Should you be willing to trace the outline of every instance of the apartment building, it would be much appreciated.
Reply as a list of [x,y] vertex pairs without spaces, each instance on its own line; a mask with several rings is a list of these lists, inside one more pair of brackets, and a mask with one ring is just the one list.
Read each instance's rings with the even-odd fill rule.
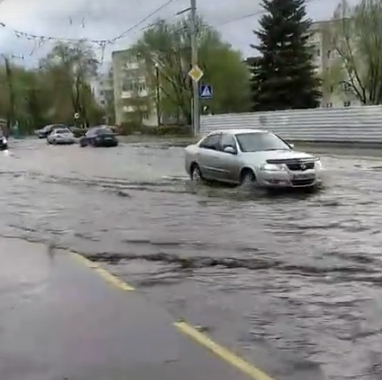
[[113,83],[114,81],[114,100],[116,123],[119,125],[125,122],[134,121],[139,122],[147,126],[157,126],[157,121],[153,92],[149,85],[148,73],[145,61],[136,55],[129,49],[125,50],[117,51],[112,52]]
[[100,74],[98,80],[98,85],[96,91],[96,98],[100,105],[103,106],[108,106],[106,105],[113,102],[114,95],[113,82],[113,74],[112,70],[110,70],[106,73]]
[[338,65],[341,65],[341,59],[339,56],[333,41],[333,33],[335,26],[335,21],[329,20],[325,21],[314,22],[312,25],[312,35],[310,39],[310,42],[314,49],[314,54],[313,58],[319,75],[323,81],[321,106],[326,108],[355,106],[360,104],[359,100],[351,93],[344,88],[338,75]]

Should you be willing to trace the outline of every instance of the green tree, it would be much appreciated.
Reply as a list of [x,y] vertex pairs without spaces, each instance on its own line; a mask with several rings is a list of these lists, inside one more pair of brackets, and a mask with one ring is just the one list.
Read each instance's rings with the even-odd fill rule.
[[305,0],[263,0],[262,6],[266,12],[260,20],[260,29],[254,32],[260,41],[259,45],[250,45],[260,52],[260,56],[253,66],[252,88],[253,96],[253,110],[274,110],[308,108],[318,107],[321,94],[319,90],[320,82],[315,74],[315,70],[312,60],[312,52],[308,42],[310,34],[311,21],[306,18]]
[[330,27],[330,31],[332,36],[332,43],[337,54],[336,62],[330,66],[330,72],[331,85],[341,89],[352,94],[363,104],[382,104],[382,0],[363,0],[358,4],[352,7],[345,1],[341,1],[336,10]]
[[[132,48],[132,54],[137,55],[145,60],[153,99],[155,99],[156,78],[155,71],[155,63],[159,70],[159,82],[161,97],[160,107],[162,115],[174,117],[178,123],[185,122],[190,124],[191,116],[191,108],[192,86],[188,73],[191,68],[190,27],[190,21],[188,18],[174,23],[170,23],[159,19],[152,27],[145,31],[143,35]],[[198,18],[197,27],[197,38],[199,57],[199,66],[205,72],[201,82],[211,84],[214,89],[214,97],[207,103],[212,112],[216,113],[223,112],[238,112],[248,110],[250,90],[249,85],[249,72],[239,52],[233,50],[227,43],[223,42],[218,32],[204,22],[202,18]]]
[[60,91],[55,98],[54,108],[58,117],[63,121],[73,120],[73,113],[80,113],[82,123],[88,124],[89,120],[88,114],[93,111],[88,107],[94,107],[96,103],[89,100],[89,80],[97,75],[98,63],[93,50],[89,45],[82,41],[72,44],[59,42],[53,48],[46,58],[42,60],[40,65],[46,76],[50,78],[51,88],[52,94],[54,91]]

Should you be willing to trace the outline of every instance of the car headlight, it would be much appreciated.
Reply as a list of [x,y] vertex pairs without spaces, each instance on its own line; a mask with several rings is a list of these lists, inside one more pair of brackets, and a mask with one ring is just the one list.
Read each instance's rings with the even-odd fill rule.
[[319,170],[324,168],[323,167],[322,162],[318,159],[319,160],[315,161],[315,168]]
[[3,141],[3,143],[6,144],[7,142],[7,140],[4,136]]
[[285,167],[283,165],[279,164],[270,164],[266,163],[262,165],[260,169],[264,171],[280,171],[285,170]]

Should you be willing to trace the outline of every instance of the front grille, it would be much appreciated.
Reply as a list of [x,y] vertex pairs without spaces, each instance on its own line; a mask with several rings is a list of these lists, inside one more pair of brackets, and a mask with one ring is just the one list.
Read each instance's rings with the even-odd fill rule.
[[310,169],[314,169],[314,162],[295,162],[291,163],[288,163],[286,164],[290,171],[304,171]]
[[292,185],[295,186],[308,186],[313,184],[315,180],[315,178],[310,178],[308,179],[304,179],[292,180]]

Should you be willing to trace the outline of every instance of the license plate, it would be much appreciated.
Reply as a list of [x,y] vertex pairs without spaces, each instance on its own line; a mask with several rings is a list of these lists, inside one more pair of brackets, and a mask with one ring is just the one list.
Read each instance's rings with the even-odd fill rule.
[[315,178],[315,175],[313,174],[308,173],[304,173],[302,174],[295,174],[293,177],[293,179],[297,180],[306,179],[311,179]]

